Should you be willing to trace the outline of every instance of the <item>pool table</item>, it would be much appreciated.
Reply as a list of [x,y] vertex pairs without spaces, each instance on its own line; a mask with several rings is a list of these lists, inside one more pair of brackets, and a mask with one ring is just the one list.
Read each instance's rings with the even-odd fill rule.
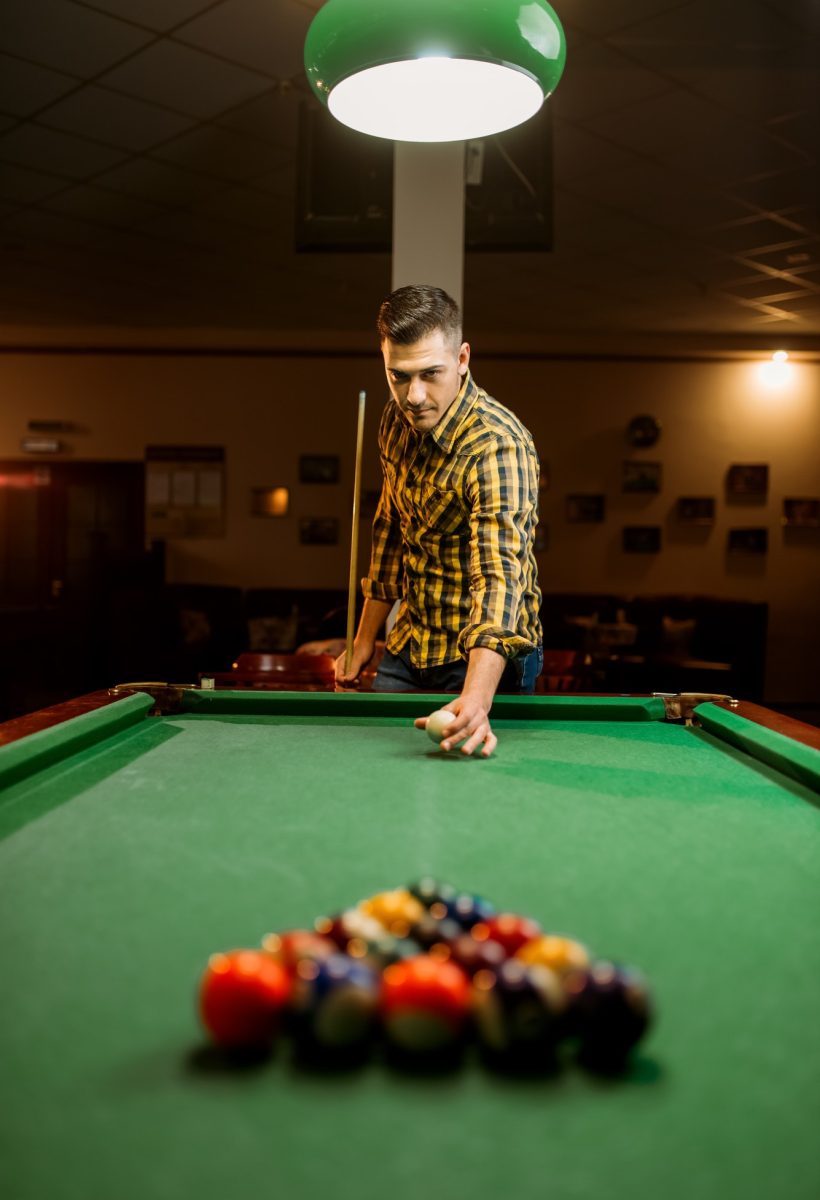
[[[447,700],[442,696],[180,690],[160,696],[134,691],[109,703],[88,702],[0,730],[0,933],[1,1049],[0,1194],[11,1200],[309,1200],[327,1196],[349,1200],[542,1199],[815,1200],[820,1193],[820,752],[808,727],[791,737],[767,727],[764,711],[708,701],[692,705],[678,698],[565,696],[499,697],[492,716],[500,747],[489,760],[439,752],[411,721]],[[428,873],[580,939],[598,955],[637,965],[650,980],[659,1016],[623,1074],[609,1078],[584,1069],[571,1057],[548,1076],[519,1077],[489,1070],[472,1054],[442,1073],[396,1069],[377,1054],[354,1069],[306,1068],[284,1044],[267,1060],[236,1065],[208,1049],[193,1002],[197,980],[212,951],[257,944],[267,932],[297,927]]]

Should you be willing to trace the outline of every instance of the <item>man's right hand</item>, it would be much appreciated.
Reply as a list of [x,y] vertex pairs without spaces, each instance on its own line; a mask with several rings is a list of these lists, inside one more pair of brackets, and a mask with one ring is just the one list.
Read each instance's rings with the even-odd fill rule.
[[375,648],[375,643],[363,643],[358,640],[354,641],[350,667],[346,672],[345,668],[346,650],[336,659],[335,668],[335,679],[338,686],[349,688],[355,687],[363,670],[372,659]]

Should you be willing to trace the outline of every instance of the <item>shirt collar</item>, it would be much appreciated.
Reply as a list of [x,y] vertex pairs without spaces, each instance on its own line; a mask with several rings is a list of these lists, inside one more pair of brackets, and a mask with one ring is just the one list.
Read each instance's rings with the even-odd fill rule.
[[451,452],[464,423],[473,409],[478,399],[479,391],[468,369],[465,375],[460,391],[439,422],[428,434],[444,453]]

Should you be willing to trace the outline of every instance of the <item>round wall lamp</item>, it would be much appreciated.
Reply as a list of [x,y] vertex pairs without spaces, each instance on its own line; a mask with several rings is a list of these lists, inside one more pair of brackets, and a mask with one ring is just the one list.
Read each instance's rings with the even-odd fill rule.
[[561,77],[567,53],[562,26],[547,0],[328,0],[312,21],[305,43],[305,69],[313,90],[339,121],[363,133],[399,141],[436,142],[465,140],[487,136],[522,123],[538,111]]

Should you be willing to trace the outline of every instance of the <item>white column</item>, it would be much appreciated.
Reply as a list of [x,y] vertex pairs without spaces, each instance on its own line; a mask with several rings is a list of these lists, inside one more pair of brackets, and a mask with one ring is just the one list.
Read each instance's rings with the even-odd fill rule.
[[463,301],[464,247],[464,173],[465,151],[463,142],[431,143],[396,142],[395,146],[394,175],[392,289],[411,284],[429,284],[444,288],[462,307]]

